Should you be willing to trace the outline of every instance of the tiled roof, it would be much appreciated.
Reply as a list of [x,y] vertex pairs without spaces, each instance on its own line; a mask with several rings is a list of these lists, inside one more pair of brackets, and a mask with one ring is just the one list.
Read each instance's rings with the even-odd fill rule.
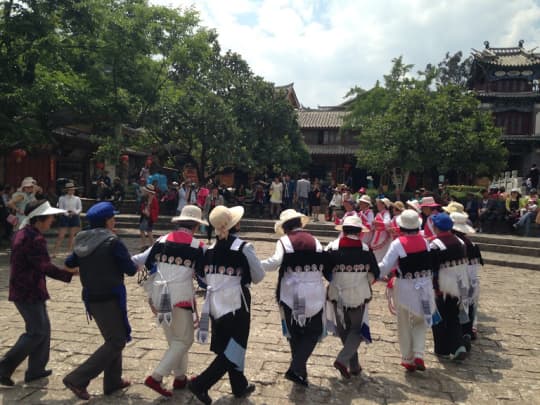
[[357,147],[354,145],[312,145],[309,144],[307,145],[310,155],[354,155],[355,151]]
[[526,50],[522,47],[510,47],[508,48],[486,48],[481,51],[473,50],[473,56],[479,61],[499,66],[516,67],[520,67],[540,65],[540,54],[534,52],[534,50]]
[[343,124],[343,119],[347,111],[335,111],[313,110],[298,110],[298,121],[300,128],[311,128],[315,129],[336,128],[340,128]]

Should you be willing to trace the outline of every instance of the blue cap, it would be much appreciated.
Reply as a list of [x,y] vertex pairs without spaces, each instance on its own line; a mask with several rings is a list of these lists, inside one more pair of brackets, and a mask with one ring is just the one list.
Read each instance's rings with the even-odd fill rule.
[[440,213],[433,216],[433,223],[439,230],[444,231],[448,231],[452,229],[453,227],[453,221],[449,215],[445,213]]
[[109,202],[101,202],[94,205],[87,211],[86,215],[86,219],[90,222],[96,222],[103,221],[114,216],[115,212],[114,206]]

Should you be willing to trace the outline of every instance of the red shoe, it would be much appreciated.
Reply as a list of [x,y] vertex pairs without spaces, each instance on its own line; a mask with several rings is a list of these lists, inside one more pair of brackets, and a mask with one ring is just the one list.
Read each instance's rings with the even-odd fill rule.
[[85,387],[77,387],[74,385],[64,380],[63,381],[64,385],[74,393],[79,399],[84,400],[89,400],[90,396]]
[[341,374],[345,379],[350,379],[351,377],[351,376],[346,366],[344,365],[340,362],[336,360],[333,364],[333,365]]
[[403,362],[401,362],[401,364],[407,371],[412,372],[416,371],[416,366],[415,364],[411,364]]
[[161,386],[161,382],[155,380],[152,376],[148,376],[144,382],[145,385],[153,390],[166,397],[172,397],[172,392],[166,389]]
[[425,371],[426,369],[425,364],[423,360],[424,359],[419,358],[415,358],[414,361],[414,365],[416,366],[416,370],[421,371]]
[[183,379],[174,378],[173,387],[174,390],[178,390],[186,388],[188,380],[186,376],[184,374]]

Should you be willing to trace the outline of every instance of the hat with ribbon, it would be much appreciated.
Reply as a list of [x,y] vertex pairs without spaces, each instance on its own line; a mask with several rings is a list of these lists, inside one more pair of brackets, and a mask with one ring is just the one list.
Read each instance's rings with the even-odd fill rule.
[[396,221],[399,227],[408,230],[415,230],[421,228],[422,221],[419,216],[417,211],[410,209],[406,209],[398,216]]
[[372,202],[370,197],[368,196],[370,195],[364,194],[366,195],[362,195],[358,200],[358,203],[365,203],[369,205],[370,207],[372,206]]
[[391,205],[394,209],[399,211],[401,212],[405,210],[405,204],[401,201],[395,201],[397,202],[393,202]]
[[31,218],[42,216],[56,215],[68,212],[65,210],[52,207],[48,201],[44,201],[44,202],[36,207],[31,211],[28,214],[22,221],[20,226],[21,228],[28,224]]
[[384,197],[382,198],[378,198],[377,197],[376,202],[381,202],[386,206],[384,207],[388,208],[393,205],[392,204],[392,203],[388,198]]
[[450,216],[446,213],[441,213],[434,215],[432,218],[434,226],[443,232],[451,230],[453,227],[453,222]]
[[308,223],[310,219],[305,215],[293,209],[288,209],[281,212],[279,219],[275,224],[274,229],[277,234],[284,234],[283,225],[287,222],[294,219],[299,218],[301,219],[301,226],[304,227]]
[[359,231],[364,232],[369,232],[369,230],[363,223],[361,219],[361,218],[356,215],[352,215],[345,217],[342,224],[338,225],[335,226],[335,230],[342,231],[344,227],[349,227],[358,228]]
[[202,219],[202,211],[198,206],[194,205],[187,205],[183,207],[183,208],[179,216],[176,216],[171,219],[171,222],[193,221],[207,226],[208,222]]
[[431,208],[436,207],[440,207],[440,204],[436,203],[436,202],[432,196],[425,196],[427,197],[423,197],[421,202],[420,205],[421,208],[425,207],[429,207]]
[[463,233],[468,234],[476,233],[475,229],[471,226],[469,225],[468,221],[468,217],[466,214],[459,212],[454,212],[450,213],[450,215],[451,220],[452,218],[453,224],[453,229]]

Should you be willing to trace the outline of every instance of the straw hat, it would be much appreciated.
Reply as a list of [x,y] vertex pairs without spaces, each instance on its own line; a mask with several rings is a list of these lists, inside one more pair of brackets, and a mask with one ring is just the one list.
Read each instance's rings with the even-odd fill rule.
[[[452,201],[446,206],[442,208],[445,211],[450,214],[456,212],[461,213],[465,213],[464,210],[464,206],[458,202],[454,201]],[[465,216],[466,214],[468,218],[468,216],[466,213]]]
[[381,202],[386,206],[384,207],[388,208],[393,205],[392,204],[392,203],[388,198],[384,197],[382,198],[378,198],[377,197],[376,202]]
[[343,221],[343,224],[334,226],[337,231],[342,231],[344,226],[345,227],[352,227],[357,228],[362,232],[369,232],[369,230],[363,223],[361,219],[361,218],[356,215],[351,215],[346,217]]
[[198,206],[194,205],[187,205],[183,207],[183,208],[179,216],[176,216],[171,219],[171,222],[176,223],[174,222],[191,221],[208,226],[208,222],[202,219],[202,211]]
[[421,202],[420,205],[421,209],[423,207],[440,207],[440,204],[436,203],[436,202],[432,196],[425,196],[427,197],[423,197]]
[[[228,230],[232,228],[240,221],[244,214],[244,208],[241,206],[237,206],[229,208],[222,205],[217,205],[210,213],[209,220],[211,225],[215,228],[217,233],[223,233],[223,231]],[[182,214],[185,212],[182,210]],[[189,220],[193,220],[192,218]]]
[[401,212],[405,210],[405,204],[401,201],[397,201],[393,203],[392,202],[391,206],[396,209],[400,211]]
[[408,230],[413,230],[421,228],[422,221],[419,216],[417,211],[410,209],[406,209],[398,216],[396,221],[399,227]]
[[143,187],[143,191],[144,191],[151,194],[155,194],[156,192],[155,188],[152,184],[148,184]]
[[292,209],[288,209],[281,212],[279,220],[275,224],[274,229],[277,234],[284,234],[283,225],[287,222],[296,218],[300,218],[302,227],[303,227],[308,223],[310,219],[305,215]]
[[365,194],[366,195],[362,195],[358,200],[358,203],[362,203],[360,202],[367,203],[370,207],[372,206],[371,197],[370,199],[369,195]]
[[452,212],[451,214],[450,212],[450,217],[453,221],[453,229],[463,233],[468,234],[476,233],[475,229],[471,226],[468,223],[468,216],[463,213],[459,212]]
[[411,200],[409,200],[406,202],[407,206],[408,206],[413,209],[419,213],[421,212],[421,210],[419,202],[415,199]]
[[31,218],[42,216],[47,216],[52,215],[63,214],[67,212],[66,210],[56,208],[52,207],[48,201],[44,202],[35,208],[25,217],[21,223],[20,228],[21,228],[28,224]]

